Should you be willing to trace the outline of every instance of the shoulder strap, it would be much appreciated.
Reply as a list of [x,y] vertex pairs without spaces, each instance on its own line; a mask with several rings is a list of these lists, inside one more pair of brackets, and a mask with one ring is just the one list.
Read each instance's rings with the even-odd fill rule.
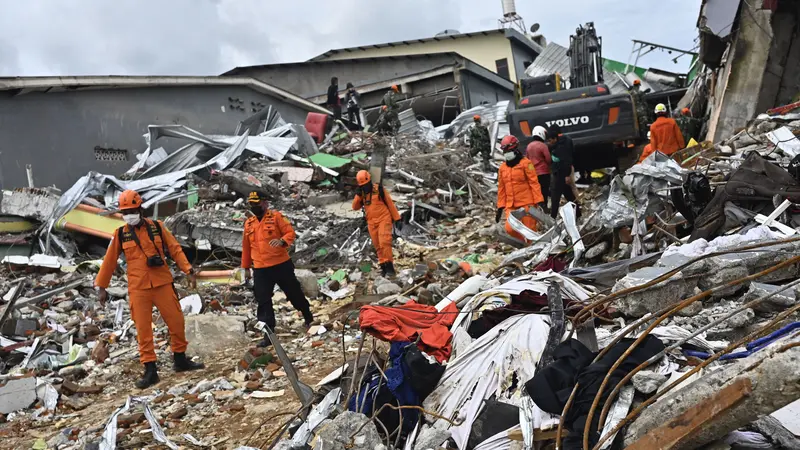
[[[158,233],[162,240],[162,250],[165,257],[171,258],[166,242],[166,240],[160,223],[158,220],[154,220],[153,222],[158,232]],[[151,239],[155,245],[154,239],[151,234]]]

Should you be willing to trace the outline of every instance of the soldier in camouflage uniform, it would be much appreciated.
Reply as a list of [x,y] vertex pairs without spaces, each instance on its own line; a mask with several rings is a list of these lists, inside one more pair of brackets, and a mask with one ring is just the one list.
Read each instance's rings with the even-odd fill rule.
[[683,108],[680,116],[676,120],[676,121],[681,132],[687,145],[690,139],[694,138],[696,122],[694,118],[691,117],[691,113],[689,108]]
[[647,104],[645,94],[641,89],[641,83],[638,79],[634,81],[630,91],[636,109],[639,127],[640,136],[646,136],[648,129],[648,124],[652,122],[652,119],[650,115],[650,109]]
[[385,126],[386,131],[390,131],[392,134],[396,134],[399,130],[400,126],[399,115],[399,104],[397,96],[399,89],[397,85],[393,85],[389,91],[384,96],[382,100],[382,105],[386,107],[386,109],[382,109],[382,114],[384,114]]
[[483,164],[483,168],[486,172],[491,168],[489,163],[491,154],[490,138],[488,129],[481,123],[481,117],[478,115],[474,115],[474,124],[469,133],[470,147],[471,148],[470,153],[473,157],[480,153],[482,156]]

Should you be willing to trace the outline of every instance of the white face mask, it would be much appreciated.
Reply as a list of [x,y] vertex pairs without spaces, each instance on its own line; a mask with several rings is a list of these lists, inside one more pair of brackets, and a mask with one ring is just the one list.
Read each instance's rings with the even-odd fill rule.
[[505,161],[511,161],[515,159],[516,157],[516,152],[506,152],[505,154],[504,152],[504,157]]
[[141,218],[139,214],[124,214],[122,217],[125,223],[129,225],[134,226],[139,224],[141,220]]

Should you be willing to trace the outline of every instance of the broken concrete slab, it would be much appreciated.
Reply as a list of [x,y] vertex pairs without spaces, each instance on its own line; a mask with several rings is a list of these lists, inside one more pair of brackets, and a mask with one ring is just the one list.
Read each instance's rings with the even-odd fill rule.
[[651,371],[642,371],[635,374],[632,379],[633,387],[639,392],[646,394],[650,394],[657,391],[657,389],[669,379],[669,376],[659,373]]
[[[702,425],[671,448],[676,449],[694,449],[719,439],[729,432],[745,426],[761,417],[772,413],[800,398],[800,347],[789,345],[800,342],[800,338],[795,337],[774,344],[747,358],[731,363],[716,371],[708,373],[691,384],[677,391],[672,391],[655,403],[643,410],[641,414],[629,427],[625,439],[625,446],[634,444],[655,429],[697,407],[720,407],[704,420]],[[743,383],[749,385],[747,393],[730,405],[715,404],[724,400],[717,395],[725,389]]]
[[345,411],[332,420],[325,420],[320,424],[318,433],[312,442],[313,448],[324,448],[328,450],[387,450],[377,430],[376,425],[372,421],[359,430],[368,419],[365,415],[349,411]]
[[797,303],[796,292],[794,289],[788,289],[778,293],[774,293],[781,289],[781,286],[777,285],[756,282],[752,282],[749,289],[743,297],[741,302],[747,303],[767,295],[772,295],[768,298],[753,306],[754,310],[760,312],[780,312],[796,304]]
[[401,287],[394,283],[386,283],[376,287],[376,293],[379,295],[388,295],[397,294],[401,292]]
[[29,407],[37,400],[36,387],[36,378],[32,377],[16,379],[8,380],[4,386],[0,387],[0,414],[7,414],[21,410]]
[[244,333],[244,324],[234,317],[209,314],[199,314],[185,318],[185,325],[186,335],[189,345],[187,352],[192,355],[208,356],[216,352],[230,348],[236,348],[246,345],[248,341]]
[[341,201],[341,195],[338,193],[329,193],[327,194],[322,194],[312,195],[306,198],[306,204],[313,206],[321,207],[337,203]]
[[34,188],[22,188],[11,191],[4,191],[0,197],[0,215],[7,215],[16,216],[34,219],[41,222],[45,221],[58,205],[60,197],[42,189]]
[[[682,273],[678,272],[670,278],[651,287],[622,296],[614,301],[614,306],[627,316],[640,317],[678,303],[692,293],[695,284],[685,279]],[[627,275],[614,285],[612,292],[616,292],[644,284],[669,272],[671,269],[663,267],[645,267]]]
[[300,282],[303,292],[307,298],[312,299],[317,298],[320,292],[318,280],[316,276],[312,271],[304,269],[295,269],[295,275]]

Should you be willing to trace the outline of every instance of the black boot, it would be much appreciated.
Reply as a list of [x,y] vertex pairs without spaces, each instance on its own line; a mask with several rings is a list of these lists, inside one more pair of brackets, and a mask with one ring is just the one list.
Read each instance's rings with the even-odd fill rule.
[[396,275],[395,268],[394,270],[393,262],[389,262],[385,263],[385,269],[386,273],[389,277],[394,278]]
[[263,339],[257,344],[257,347],[265,348],[266,347],[270,347],[273,345],[267,335],[264,335]]
[[206,368],[203,363],[195,363],[190,359],[186,357],[185,353],[174,353],[173,357],[174,359],[174,368],[175,372],[181,372],[198,370]]
[[387,267],[387,263],[382,263],[380,264],[381,272],[382,276],[385,277],[387,276],[387,271],[388,271]]
[[139,389],[145,389],[160,382],[160,380],[157,371],[156,362],[148,362],[144,364],[145,370],[143,377],[134,384]]

